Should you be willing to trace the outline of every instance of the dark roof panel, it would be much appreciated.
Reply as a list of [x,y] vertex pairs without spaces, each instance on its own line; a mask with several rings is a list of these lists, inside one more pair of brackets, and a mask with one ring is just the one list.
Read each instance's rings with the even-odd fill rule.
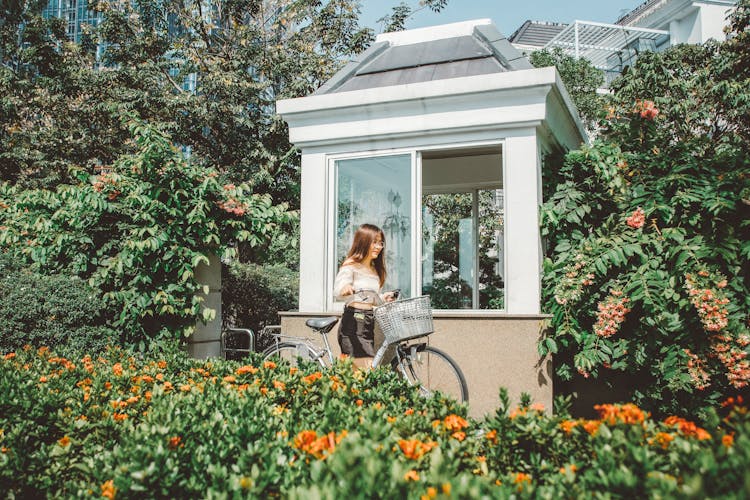
[[464,34],[410,43],[395,44],[387,39],[377,42],[326,82],[316,91],[317,95],[455,78],[473,76],[532,68],[530,64],[492,24],[478,24]]
[[405,68],[375,73],[369,73],[353,76],[332,92],[340,92],[382,87],[461,77],[502,72],[506,71],[495,58],[488,57],[477,59],[472,59],[420,66],[415,68]]
[[356,75],[380,72],[440,63],[491,56],[490,49],[481,45],[473,36],[458,37],[406,45],[400,45],[391,47],[374,60],[359,70]]

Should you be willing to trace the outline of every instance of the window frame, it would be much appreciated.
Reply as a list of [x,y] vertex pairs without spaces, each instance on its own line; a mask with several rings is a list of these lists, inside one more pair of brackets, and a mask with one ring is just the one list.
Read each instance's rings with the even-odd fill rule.
[[[505,190],[506,168],[506,141],[502,139],[492,140],[440,144],[376,150],[326,154],[326,183],[325,258],[326,294],[325,303],[327,310],[336,310],[336,303],[332,290],[335,276],[338,271],[335,260],[338,183],[338,169],[337,162],[344,160],[404,155],[408,153],[411,157],[411,229],[410,233],[411,287],[414,296],[420,295],[422,288],[422,244],[421,240],[422,222],[422,198],[423,194],[422,177],[422,156],[424,152],[444,151],[477,148],[489,146],[497,146],[501,153],[501,184]],[[488,188],[480,183],[469,189],[469,184],[460,186],[456,190],[447,192],[472,192],[472,219],[478,222],[478,190]],[[440,309],[442,313],[490,313],[505,312],[506,309]],[[473,226],[475,246],[474,265],[475,282],[479,280],[478,271],[479,254],[478,237],[479,226],[476,222]],[[472,305],[479,305],[479,288],[474,286]],[[503,275],[507,277],[507,259],[505,251],[503,257]],[[503,214],[507,219],[507,197],[503,196]],[[507,232],[503,231],[502,242],[503,248],[507,250]],[[507,283],[504,289],[507,304]],[[431,190],[429,194],[438,194]]]

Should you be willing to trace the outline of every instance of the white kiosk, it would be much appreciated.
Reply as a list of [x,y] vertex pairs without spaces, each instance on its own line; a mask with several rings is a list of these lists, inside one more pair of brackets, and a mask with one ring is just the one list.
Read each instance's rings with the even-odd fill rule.
[[428,340],[454,357],[468,378],[470,412],[477,416],[496,408],[499,386],[507,387],[515,399],[524,391],[550,409],[552,401],[551,359],[539,359],[536,346],[544,318],[540,309],[541,238],[538,223],[541,200],[541,165],[548,153],[577,147],[587,138],[576,111],[554,67],[536,69],[485,19],[379,35],[374,44],[309,97],[277,101],[277,110],[289,125],[290,139],[302,152],[301,245],[299,312],[281,312],[283,329],[306,335],[306,318],[335,314],[341,309],[332,296],[333,278],[359,224],[369,222],[385,229],[388,273],[386,288],[400,288],[405,296],[431,295],[437,331]]

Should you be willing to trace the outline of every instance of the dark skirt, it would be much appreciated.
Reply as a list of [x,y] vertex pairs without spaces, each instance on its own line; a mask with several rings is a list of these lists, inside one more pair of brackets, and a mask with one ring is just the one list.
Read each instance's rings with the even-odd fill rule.
[[361,310],[346,306],[344,310],[338,332],[338,341],[342,353],[355,358],[374,357],[375,353],[374,344],[374,334],[375,322],[373,310]]

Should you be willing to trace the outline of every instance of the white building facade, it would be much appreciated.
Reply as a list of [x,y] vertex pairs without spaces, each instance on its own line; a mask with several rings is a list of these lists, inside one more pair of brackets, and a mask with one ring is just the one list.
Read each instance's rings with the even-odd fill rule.
[[375,44],[310,97],[278,101],[277,110],[289,124],[290,140],[302,150],[300,274],[299,312],[282,313],[283,328],[304,334],[304,318],[334,314],[341,309],[332,296],[333,279],[359,224],[366,222],[381,226],[386,234],[389,278],[385,288],[400,288],[405,296],[432,295],[437,331],[428,339],[454,356],[467,374],[472,411],[478,414],[495,407],[498,386],[511,387],[511,393],[529,392],[551,406],[551,367],[537,358],[536,342],[543,317],[540,310],[542,245],[539,228],[542,160],[550,152],[578,147],[586,136],[573,105],[554,67],[535,69],[487,19],[380,35]]

